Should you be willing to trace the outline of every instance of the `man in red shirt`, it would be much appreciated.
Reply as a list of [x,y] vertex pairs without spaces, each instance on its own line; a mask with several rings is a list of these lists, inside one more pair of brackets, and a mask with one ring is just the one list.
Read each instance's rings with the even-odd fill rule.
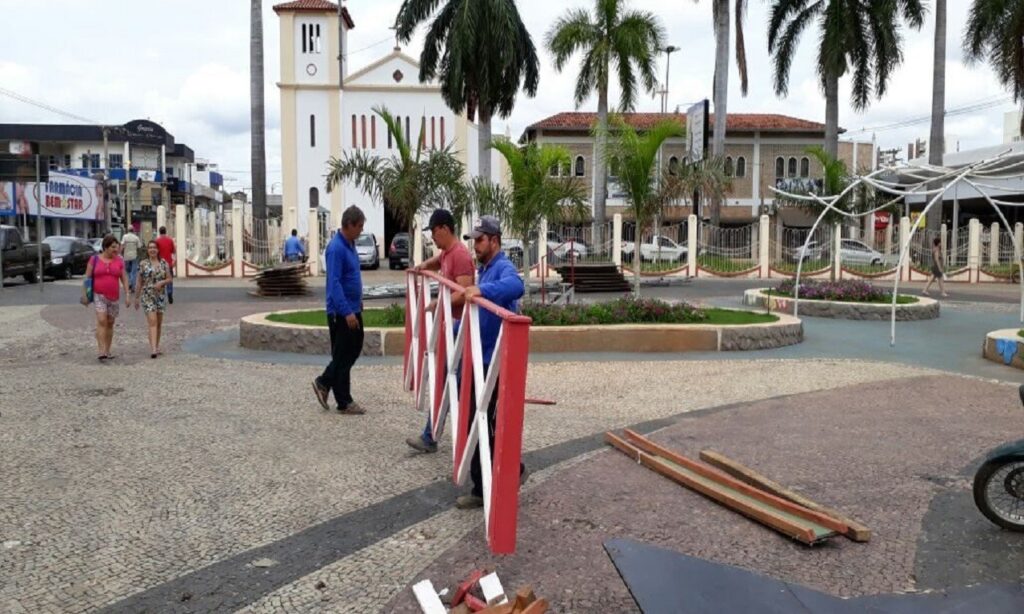
[[[443,277],[464,287],[473,285],[475,277],[475,270],[473,258],[468,249],[458,238],[455,232],[455,220],[452,214],[444,209],[437,209],[432,214],[428,225],[433,242],[442,251],[416,267],[417,271],[439,271]],[[437,452],[437,444],[432,437],[431,418],[428,410],[426,426],[420,436],[407,438],[406,443],[412,448],[427,453]],[[463,305],[462,294],[453,295],[452,304],[453,317],[457,333],[458,322]],[[433,312],[437,304],[435,299],[427,308]]]
[[[159,257],[166,263],[173,277],[174,273],[175,255],[175,243],[173,239],[167,235],[167,231],[165,226],[159,227],[159,235],[155,242],[157,244]],[[173,303],[173,283],[169,283],[166,288],[168,303]]]

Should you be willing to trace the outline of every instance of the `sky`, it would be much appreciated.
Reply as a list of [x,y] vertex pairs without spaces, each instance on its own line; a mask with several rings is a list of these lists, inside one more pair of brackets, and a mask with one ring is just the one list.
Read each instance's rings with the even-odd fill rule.
[[[0,41],[0,87],[98,123],[119,124],[144,117],[157,122],[202,158],[220,164],[228,189],[251,188],[249,154],[249,3],[242,0],[93,0],[0,0],[0,13],[6,26]],[[904,28],[904,63],[892,76],[886,96],[858,114],[849,105],[849,82],[841,81],[839,121],[850,137],[869,142],[874,134],[880,147],[906,149],[907,142],[929,138],[934,22],[930,9],[920,32]],[[766,30],[769,3],[751,1],[745,27],[750,81],[749,94],[742,98],[734,62],[730,68],[729,112],[779,113],[824,122],[824,102],[814,70],[818,30],[811,27],[802,37],[792,64],[788,97],[779,99],[774,92]],[[966,0],[948,0],[947,73],[946,112],[979,103],[994,103],[986,109],[946,115],[946,138],[963,150],[1002,143],[1003,114],[1015,107],[986,64],[965,66],[960,42],[969,4]],[[668,43],[680,47],[671,60],[669,109],[712,96],[714,44],[710,2],[685,0],[630,0],[629,7],[655,13],[666,27]],[[543,44],[550,25],[570,7],[592,8],[593,0],[519,0],[520,11],[540,54],[542,69],[538,97],[531,99],[521,94],[509,119],[495,118],[495,135],[508,129],[517,138],[526,126],[558,112],[571,111],[577,60],[557,74]],[[394,43],[390,27],[402,0],[350,0],[346,3],[356,25],[349,38],[350,73],[389,53]],[[264,1],[265,63],[268,189],[279,194],[281,177],[279,70],[279,22],[271,7],[278,2]],[[0,94],[0,123],[83,123],[10,98]],[[638,111],[659,111],[661,101],[646,93],[638,99]],[[420,31],[403,51],[418,58],[422,42]],[[920,123],[893,129],[892,124],[922,118]],[[580,110],[597,110],[594,96]],[[613,85],[611,101],[617,103],[617,86]]]

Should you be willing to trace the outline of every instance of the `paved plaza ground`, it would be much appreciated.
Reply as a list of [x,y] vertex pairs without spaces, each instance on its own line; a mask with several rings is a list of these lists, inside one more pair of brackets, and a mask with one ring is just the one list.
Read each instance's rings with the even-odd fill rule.
[[[247,296],[248,282],[181,280],[168,319],[165,357],[149,359],[141,314],[122,312],[115,337],[116,361],[96,362],[90,311],[76,304],[78,280],[34,286],[9,282],[0,295],[0,547],[0,612],[417,612],[408,586],[426,577],[445,587],[478,566],[494,566],[509,589],[529,583],[560,612],[628,612],[637,609],[600,544],[623,536],[847,596],[909,590],[939,590],[981,582],[1024,580],[1024,536],[998,531],[972,507],[969,476],[985,451],[1024,432],[1024,415],[1013,387],[1022,375],[980,358],[983,332],[1017,323],[1019,289],[1000,285],[954,286],[939,321],[898,324],[896,348],[889,348],[888,324],[805,320],[806,343],[778,350],[729,354],[533,356],[527,395],[558,400],[555,406],[527,406],[523,453],[532,473],[521,497],[518,553],[508,557],[488,555],[480,512],[454,510],[450,442],[437,455],[416,455],[403,442],[423,425],[400,384],[401,365],[393,359],[364,359],[354,371],[357,399],[369,411],[361,417],[320,411],[308,384],[326,358],[241,351],[232,340],[240,315],[320,304],[322,289],[308,299],[263,301]],[[836,540],[815,549],[801,547],[644,469],[601,443],[603,431],[628,426],[689,454],[712,447],[863,521],[875,531],[868,545]],[[732,306],[754,281],[699,281],[644,289],[650,295]],[[367,274],[367,284],[400,283],[402,275],[384,271]]]

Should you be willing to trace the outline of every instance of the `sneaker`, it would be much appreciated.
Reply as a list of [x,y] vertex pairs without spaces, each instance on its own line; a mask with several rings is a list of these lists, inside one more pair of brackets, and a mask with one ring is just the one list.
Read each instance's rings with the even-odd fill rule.
[[528,479],[530,473],[528,468],[524,465],[520,474],[519,483],[521,487],[525,484]]
[[364,409],[356,403],[354,402],[349,404],[343,408],[339,406],[337,411],[342,414],[361,415],[366,413]]
[[410,437],[406,439],[407,445],[416,450],[425,453],[437,453],[437,442],[427,442],[421,437]]
[[475,495],[465,495],[457,497],[455,505],[456,509],[473,509],[483,507],[483,498]]
[[329,390],[325,387],[321,386],[317,379],[314,379],[312,383],[315,395],[319,403],[324,410],[329,410],[328,399]]
[[174,303],[173,294],[168,294],[167,297],[169,305]]

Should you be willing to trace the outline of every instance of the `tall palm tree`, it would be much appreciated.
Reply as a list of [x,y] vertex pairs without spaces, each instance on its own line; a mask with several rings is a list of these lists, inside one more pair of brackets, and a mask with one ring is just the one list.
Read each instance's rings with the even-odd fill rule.
[[[491,146],[508,162],[511,187],[479,182],[474,186],[474,207],[478,212],[496,215],[511,233],[523,239],[524,271],[529,275],[533,250],[533,237],[538,236],[542,221],[571,222],[585,219],[588,213],[584,205],[585,193],[583,185],[573,177],[552,177],[549,169],[570,165],[571,156],[566,148],[559,146],[532,142],[519,146],[505,138],[497,138]],[[545,244],[541,237],[539,245]]]
[[[582,53],[582,61],[575,86],[575,104],[578,109],[595,90],[598,98],[598,115],[594,175],[595,179],[593,209],[596,230],[604,223],[607,182],[606,156],[609,103],[608,90],[613,67],[622,92],[619,107],[623,112],[634,109],[638,92],[638,76],[644,91],[655,92],[657,81],[655,72],[657,55],[664,46],[665,32],[658,17],[646,11],[626,10],[626,0],[595,0],[593,16],[582,8],[570,9],[552,25],[547,34],[546,45],[554,59],[556,69],[560,73],[574,54]],[[595,234],[595,243],[600,246],[603,241],[598,230]]]
[[456,113],[466,111],[470,121],[478,116],[478,175],[489,180],[491,176],[490,146],[492,139],[491,119],[495,115],[506,119],[511,113],[521,86],[529,97],[536,95],[539,79],[539,63],[532,39],[521,19],[514,0],[404,0],[395,19],[396,34],[400,41],[408,42],[420,24],[430,19],[440,5],[427,31],[420,59],[420,81],[425,82],[436,78],[440,81],[443,100]]
[[617,119],[613,124],[614,139],[606,153],[608,159],[617,161],[619,181],[626,196],[629,211],[633,214],[636,222],[636,239],[633,251],[635,294],[640,295],[641,250],[640,241],[642,234],[669,201],[682,195],[682,184],[663,171],[662,181],[656,181],[658,170],[658,153],[667,139],[684,135],[684,130],[678,122],[669,120],[662,121],[643,133],[639,133],[631,126]]
[[462,219],[470,202],[464,181],[465,167],[448,147],[424,152],[422,138],[413,151],[400,125],[386,108],[376,107],[372,110],[381,117],[396,142],[397,155],[385,158],[364,150],[346,152],[341,159],[332,157],[328,163],[327,186],[328,192],[344,181],[351,181],[355,187],[362,190],[375,202],[381,202],[413,232],[417,213],[441,207],[450,209],[456,219]]
[[773,56],[775,91],[780,96],[787,95],[790,67],[799,38],[813,20],[818,22],[820,37],[817,60],[817,72],[826,101],[826,125],[824,149],[834,159],[838,153],[838,84],[841,77],[851,72],[853,108],[859,111],[867,108],[873,92],[879,98],[885,93],[890,74],[902,61],[900,22],[904,19],[912,28],[919,29],[923,22],[923,7],[919,0],[773,0],[769,21],[768,42],[769,53]]
[[250,5],[250,87],[251,149],[252,209],[254,218],[266,218],[266,165],[265,132],[264,77],[263,46],[262,6],[261,0],[251,0]]
[[[730,23],[729,0],[712,0],[714,30],[716,46],[713,90],[714,120],[712,139],[712,156],[725,157],[725,146],[728,88]],[[747,0],[736,0],[734,7],[734,19],[736,23],[736,40],[735,55],[740,79],[742,96],[746,96],[748,92],[748,78],[743,25],[747,8]]]
[[[1024,39],[1020,27],[1024,14],[1024,0],[973,0],[970,8],[963,41],[966,61],[976,63],[984,60],[988,62],[1002,85],[1011,91],[1014,101],[1018,103],[1024,102]],[[1024,130],[1024,113],[1021,114],[1021,129]]]
[[[933,59],[933,83],[930,138],[928,144],[929,164],[936,166],[942,166],[945,147],[944,138],[945,90],[946,34],[946,0],[935,0],[935,25]],[[929,230],[934,231],[940,231],[942,222],[942,212],[940,207],[939,212],[928,217],[926,222]]]

